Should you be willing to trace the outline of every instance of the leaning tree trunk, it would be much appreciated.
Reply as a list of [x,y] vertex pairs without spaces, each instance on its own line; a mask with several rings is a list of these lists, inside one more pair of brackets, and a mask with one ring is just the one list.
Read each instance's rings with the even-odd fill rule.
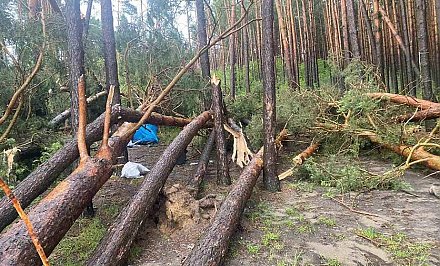
[[195,174],[191,185],[193,190],[192,194],[197,200],[199,197],[200,188],[207,171],[210,156],[215,140],[215,130],[212,130],[206,142],[206,143],[199,160],[197,169]]
[[271,191],[276,191],[280,190],[280,183],[277,176],[276,158],[277,154],[275,145],[274,144],[275,138],[276,116],[275,70],[274,69],[275,65],[274,58],[274,45],[272,35],[273,37],[274,5],[273,0],[263,0],[262,5],[262,14],[263,36],[265,36],[262,41],[263,59],[263,83],[264,93],[263,100],[264,110],[263,114],[264,130],[264,174],[263,176],[265,188]]
[[211,111],[206,111],[196,118],[189,124],[185,127],[172,143],[168,146],[139,188],[137,193],[119,215],[98,247],[87,263],[87,265],[120,265],[124,260],[137,233],[143,222],[147,217],[168,177],[177,161],[179,156],[185,149],[199,130],[211,117]]
[[[18,185],[14,190],[14,194],[20,202],[23,208],[29,206],[33,200],[46,191],[49,187],[67,167],[73,163],[79,156],[76,138],[66,144],[48,160],[39,166],[21,182]],[[0,201],[0,231],[15,220],[17,214],[10,201],[7,197],[3,197]],[[113,124],[120,121],[119,116],[123,121],[134,122],[139,121],[143,114],[138,112],[116,106],[112,111],[111,120]],[[88,145],[100,140],[103,132],[104,113],[93,122],[87,126],[86,140]],[[149,123],[161,125],[179,126],[182,127],[189,123],[192,120],[188,119],[177,118],[156,114],[152,114],[148,120]]]
[[[257,180],[263,167],[263,148],[254,156],[251,162],[247,165],[224,201],[216,215],[210,227],[205,234],[197,243],[183,263],[182,266],[190,266],[195,265],[199,266],[208,265],[221,265],[223,259],[228,249],[229,241],[236,229],[239,223],[247,201],[250,197]],[[280,141],[287,136],[287,132],[283,131],[277,141]]]

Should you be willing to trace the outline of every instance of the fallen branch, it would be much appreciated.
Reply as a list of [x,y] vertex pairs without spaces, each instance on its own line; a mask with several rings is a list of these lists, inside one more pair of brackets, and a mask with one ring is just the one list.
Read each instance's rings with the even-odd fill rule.
[[[198,241],[187,258],[183,261],[182,265],[185,266],[199,265],[197,266],[210,265],[220,265],[227,251],[230,239],[238,225],[246,203],[250,196],[262,169],[263,165],[263,148],[261,148],[258,153],[254,156],[252,160],[244,169],[239,178],[222,204],[211,225],[207,230],[203,237]],[[287,135],[287,131],[282,131],[275,142],[280,143]]]
[[[62,123],[67,119],[70,117],[71,113],[70,109],[71,108],[67,109],[53,118],[49,123],[49,125],[51,128],[55,128],[56,127]],[[87,98],[87,100],[86,100],[88,105],[94,102],[104,96],[107,95],[107,91],[102,91],[100,92]]]
[[139,188],[136,194],[119,215],[108,231],[107,235],[103,239],[94,253],[88,261],[86,265],[120,265],[125,258],[136,235],[143,222],[147,217],[168,177],[177,161],[179,156],[184,150],[198,131],[211,117],[211,112],[207,111],[196,118],[182,130],[176,138],[166,149]]
[[311,156],[318,148],[319,147],[319,143],[313,143],[309,146],[303,151],[292,159],[293,165],[292,167],[278,176],[279,180],[282,180],[292,175],[295,169],[299,166],[303,164],[305,160]]
[[0,178],[0,186],[4,192],[7,197],[12,201],[12,204],[15,209],[20,217],[23,221],[27,229],[29,235],[41,260],[44,266],[48,266],[49,264],[48,260],[38,238],[35,233],[31,221],[22,208],[19,202],[15,196],[12,192],[8,185],[4,182],[2,178]]

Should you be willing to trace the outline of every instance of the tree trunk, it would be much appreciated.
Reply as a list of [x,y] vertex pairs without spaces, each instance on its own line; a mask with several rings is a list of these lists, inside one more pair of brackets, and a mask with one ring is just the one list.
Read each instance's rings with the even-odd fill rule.
[[[236,62],[236,35],[234,32],[229,38],[229,53],[230,75],[230,95],[233,101],[236,97],[236,66],[235,68]],[[232,1],[231,6],[230,25],[233,25],[235,22],[235,17],[236,19],[235,13],[236,1]]]
[[224,129],[223,125],[224,123],[224,118],[223,103],[222,94],[220,86],[220,81],[216,77],[212,77],[211,81],[213,100],[212,99],[213,104],[214,120],[214,130],[216,135],[217,157],[217,183],[224,185],[230,185],[231,181],[229,173],[229,169],[228,160],[226,152],[226,145]]
[[[210,227],[202,238],[196,244],[188,256],[181,265],[186,266],[190,266],[195,265],[199,266],[208,265],[212,266],[217,265],[221,265],[228,248],[230,238],[236,230],[247,201],[250,197],[253,189],[259,176],[263,166],[263,147],[259,152],[255,155],[250,163],[245,167],[240,176],[223,202]],[[287,136],[287,132],[283,131],[277,139],[278,143]]]
[[345,68],[348,64],[350,57],[351,59],[350,52],[350,48],[349,43],[350,45],[349,36],[348,22],[347,13],[346,0],[342,0],[340,1],[341,7],[341,15],[342,25],[343,41],[344,51],[344,66]]
[[370,19],[369,19],[367,10],[365,6],[364,0],[360,0],[359,3],[362,13],[362,15],[364,19],[364,23],[367,33],[371,50],[372,63],[377,64],[377,52],[375,42],[375,40],[372,28]]
[[70,101],[71,121],[71,125],[73,136],[76,133],[78,124],[78,81],[81,75],[85,74],[84,65],[84,54],[82,38],[82,26],[80,8],[80,0],[66,1],[66,5],[67,39],[69,59],[69,80],[71,103]]
[[273,39],[269,37],[273,35],[273,24],[274,18],[273,11],[273,0],[262,0],[262,14],[263,36],[267,36],[263,40],[262,44],[263,56],[263,87],[264,91],[263,102],[264,143],[264,174],[263,176],[265,188],[271,191],[280,191],[280,183],[277,176],[277,172],[276,161],[277,153],[275,145],[276,115],[276,102],[274,60],[274,46]]
[[212,130],[206,142],[206,143],[199,160],[197,169],[194,176],[192,184],[192,189],[195,191],[191,194],[195,197],[193,198],[199,199],[200,188],[207,171],[209,160],[213,146],[214,146],[215,138],[215,130]]
[[414,107],[419,108],[422,110],[426,110],[432,108],[440,108],[440,103],[437,103],[412,97],[410,96],[406,96],[388,93],[367,93],[368,96],[375,99],[383,99],[388,100],[394,103],[401,104],[406,104],[406,105]]
[[416,0],[416,11],[417,31],[417,35],[419,51],[420,76],[420,80],[423,91],[423,99],[428,100],[433,100],[433,96],[432,83],[430,69],[430,59],[428,43],[428,37],[426,17],[426,4],[424,0]]
[[101,10],[102,32],[103,40],[104,54],[106,78],[106,90],[108,91],[111,85],[115,86],[113,101],[113,105],[121,103],[120,90],[119,86],[118,73],[118,68],[116,55],[115,40],[113,21],[112,4],[112,0],[101,0]]
[[275,4],[276,8],[279,27],[280,32],[281,36],[282,46],[283,48],[284,62],[289,86],[293,86],[293,72],[291,68],[292,64],[291,62],[292,58],[291,51],[289,44],[287,33],[287,29],[286,24],[283,18],[284,16],[285,18],[284,13],[282,9],[281,2],[281,0],[275,0]]
[[381,26],[379,14],[379,0],[373,0],[374,15],[373,13],[374,21],[375,41],[376,52],[379,71],[381,75],[381,80],[384,81],[384,60],[382,46],[382,41]]
[[348,21],[348,25],[350,40],[350,45],[352,54],[354,59],[360,59],[360,52],[358,40],[356,24],[356,20],[353,3],[353,0],[346,0],[346,8]]
[[408,122],[417,122],[432,119],[436,119],[440,117],[440,107],[437,108],[432,108],[420,111],[415,113],[411,113],[403,115],[397,116],[394,120],[399,123],[410,121]]
[[[50,186],[66,168],[74,162],[79,156],[76,138],[66,144],[48,160],[39,166],[21,182],[18,185],[14,190],[14,194],[18,199],[23,208],[29,206],[33,200],[47,190]],[[3,197],[0,202],[0,231],[13,222],[18,215],[12,206],[10,201],[7,197]],[[96,141],[100,140],[103,131],[104,117],[104,113],[93,122],[87,126],[86,141],[89,146]],[[143,114],[129,109],[114,107],[112,114],[112,123],[120,122],[119,117],[124,121],[135,122],[139,121]],[[177,118],[156,114],[152,114],[148,120],[149,123],[160,125],[169,125],[182,127],[189,123],[190,119]]]
[[[206,21],[204,5],[204,0],[196,0],[197,26],[198,48],[199,50],[203,48],[207,43]],[[202,77],[206,80],[210,78],[211,74],[210,73],[210,65],[209,54],[207,50],[200,56],[200,64],[202,73]],[[211,94],[209,88],[206,88],[203,93],[203,97],[204,109],[207,110],[211,107]]]
[[119,265],[123,262],[138,231],[144,221],[148,215],[168,177],[177,161],[179,156],[185,149],[199,130],[211,117],[211,111],[206,111],[196,118],[189,124],[185,127],[172,143],[168,146],[139,188],[137,193],[118,216],[116,220],[108,230],[108,232],[86,264],[88,265]]

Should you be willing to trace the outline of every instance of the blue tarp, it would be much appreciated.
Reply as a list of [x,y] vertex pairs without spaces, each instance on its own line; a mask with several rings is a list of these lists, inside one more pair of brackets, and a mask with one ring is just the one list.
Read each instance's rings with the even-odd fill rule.
[[158,130],[158,126],[151,124],[145,124],[140,127],[135,133],[131,141],[135,144],[157,144],[159,141],[157,134]]

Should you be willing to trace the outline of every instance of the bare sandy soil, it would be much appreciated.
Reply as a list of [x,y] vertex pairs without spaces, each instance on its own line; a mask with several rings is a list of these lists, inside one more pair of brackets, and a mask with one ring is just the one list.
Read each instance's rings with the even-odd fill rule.
[[[425,174],[415,171],[408,171],[403,178],[414,188],[411,192],[397,191],[372,191],[364,193],[353,193],[332,198],[326,197],[326,189],[311,184],[290,179],[282,182],[282,192],[273,194],[261,190],[261,183],[257,185],[242,218],[241,225],[232,241],[224,265],[440,265],[440,200],[429,194],[429,187],[434,183],[438,183],[438,176],[424,178]],[[153,215],[143,227],[133,248],[129,265],[179,265],[208,226],[222,200],[227,193],[227,188],[220,188],[215,185],[216,166],[211,162],[204,187],[204,194],[215,198],[214,204],[204,206],[189,195],[186,188],[197,166],[189,164],[197,162],[198,154],[193,150],[189,150],[187,163],[182,166],[176,166],[169,178],[157,208],[159,214]],[[122,207],[136,191],[136,187],[142,180],[128,180],[114,177],[101,190],[94,201],[98,211],[106,204],[116,204]],[[130,150],[130,160],[141,163],[151,168],[166,146],[160,145],[155,147],[137,147]],[[390,165],[382,162],[369,159],[365,161],[367,170],[379,173],[388,170]],[[240,169],[231,164],[231,176],[236,179],[239,175]],[[368,232],[372,233],[374,237],[368,237]]]

